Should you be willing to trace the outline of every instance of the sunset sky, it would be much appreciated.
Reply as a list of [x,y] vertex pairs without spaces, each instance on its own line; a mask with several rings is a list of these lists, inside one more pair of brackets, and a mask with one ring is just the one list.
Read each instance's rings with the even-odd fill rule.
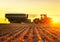
[[[50,17],[54,19],[56,19],[60,21],[60,0],[0,0],[0,23],[7,23],[8,21],[7,19],[6,21],[5,14],[6,13],[21,13],[34,14],[39,14],[36,16],[35,17],[39,17],[40,14],[46,14]],[[34,17],[35,16],[30,16],[29,18],[33,19]]]

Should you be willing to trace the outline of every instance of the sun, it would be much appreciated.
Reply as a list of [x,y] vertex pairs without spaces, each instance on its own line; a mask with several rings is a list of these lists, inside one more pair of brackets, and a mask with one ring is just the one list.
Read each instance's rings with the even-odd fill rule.
[[55,23],[56,23],[60,22],[60,19],[56,18],[52,18],[52,22]]

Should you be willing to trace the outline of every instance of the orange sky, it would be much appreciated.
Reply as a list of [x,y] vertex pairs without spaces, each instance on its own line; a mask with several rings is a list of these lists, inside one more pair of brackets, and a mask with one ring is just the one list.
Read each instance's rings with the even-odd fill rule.
[[[0,19],[0,23],[1,23],[1,20],[3,24],[5,22],[6,24],[7,20],[5,20],[5,13],[27,13],[27,14],[38,14],[38,16],[37,17],[39,17],[40,14],[47,14],[48,16],[56,19],[58,18],[58,20],[60,21],[59,19],[60,19],[60,1],[59,0],[0,0],[0,17],[1,19]],[[29,18],[35,18],[31,16]],[[3,20],[3,21],[2,21]]]

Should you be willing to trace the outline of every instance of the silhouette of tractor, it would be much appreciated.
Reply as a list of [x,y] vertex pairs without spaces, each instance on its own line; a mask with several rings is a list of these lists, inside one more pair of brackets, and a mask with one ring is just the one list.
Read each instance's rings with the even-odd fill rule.
[[42,16],[40,18],[42,19],[36,18],[32,21],[35,23],[50,23],[51,22],[51,18],[47,17],[47,16],[48,15],[44,14],[39,15]]

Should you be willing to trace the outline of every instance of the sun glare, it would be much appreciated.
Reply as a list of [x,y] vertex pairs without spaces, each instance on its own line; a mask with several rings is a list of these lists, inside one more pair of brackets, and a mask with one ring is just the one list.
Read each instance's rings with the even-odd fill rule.
[[60,22],[60,20],[57,18],[52,18],[52,22],[55,23],[56,23]]

